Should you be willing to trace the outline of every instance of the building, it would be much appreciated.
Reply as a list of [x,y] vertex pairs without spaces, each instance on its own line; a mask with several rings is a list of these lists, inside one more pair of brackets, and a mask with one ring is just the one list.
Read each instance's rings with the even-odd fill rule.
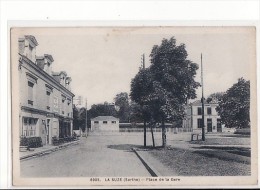
[[[200,132],[202,127],[202,104],[200,100],[198,100],[186,106],[185,113],[185,117],[183,121],[183,128],[186,129],[192,129],[192,131],[196,131]],[[204,103],[204,120],[205,132],[222,132],[224,127],[221,123],[221,119],[216,110],[217,105],[219,104],[215,101],[209,103],[207,102]]]
[[72,135],[73,121],[73,113],[72,108],[74,95],[70,90],[71,79],[65,71],[57,72],[53,72],[52,67],[54,60],[52,56],[48,54],[45,54],[41,56],[36,56],[36,47],[38,43],[34,36],[26,35],[19,39],[19,79],[20,83],[19,85],[20,95],[19,99],[20,105],[19,115],[20,129],[20,137],[41,137],[43,145],[50,144],[52,143],[52,137],[56,137],[61,138]]
[[99,117],[92,118],[91,121],[91,130],[96,131],[114,131],[118,132],[119,130],[119,118],[116,118],[112,116],[97,116]]

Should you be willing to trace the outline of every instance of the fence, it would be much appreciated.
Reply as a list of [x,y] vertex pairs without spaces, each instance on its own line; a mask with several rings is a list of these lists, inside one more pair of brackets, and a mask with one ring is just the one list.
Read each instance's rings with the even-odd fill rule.
[[[190,128],[166,128],[167,133],[168,132],[177,133],[189,132],[192,132],[192,129]],[[120,127],[119,132],[142,132],[145,130],[142,128],[121,128]],[[161,132],[162,130],[162,128],[153,128],[153,132]],[[151,128],[149,127],[147,127],[146,130],[147,132],[151,132]]]

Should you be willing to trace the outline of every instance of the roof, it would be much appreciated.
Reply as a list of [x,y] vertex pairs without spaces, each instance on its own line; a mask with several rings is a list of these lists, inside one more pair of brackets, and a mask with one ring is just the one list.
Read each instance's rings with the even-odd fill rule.
[[65,71],[62,71],[58,72],[52,72],[53,77],[54,76],[58,76],[62,74],[66,75],[67,77],[67,73]]
[[54,60],[52,56],[53,55],[48,54],[44,54],[44,56],[36,56],[36,59],[41,59],[41,60],[45,58],[48,58],[52,63]]
[[[195,105],[201,105],[201,100],[196,100],[193,102],[189,104],[192,105],[194,106]],[[205,100],[204,99],[204,104],[210,105],[213,104],[219,104],[216,102],[208,102]]]
[[94,118],[93,118],[90,120],[97,121],[103,121],[110,120],[108,121],[114,120],[118,120],[120,119],[112,116],[99,116]]

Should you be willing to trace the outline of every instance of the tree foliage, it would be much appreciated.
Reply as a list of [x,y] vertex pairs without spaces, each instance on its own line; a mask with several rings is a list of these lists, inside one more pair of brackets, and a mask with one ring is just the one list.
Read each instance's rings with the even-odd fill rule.
[[249,112],[250,108],[250,81],[246,81],[245,79],[241,78],[239,78],[237,83],[236,83],[224,93],[222,97],[218,107],[216,109],[219,114],[221,118],[222,123],[226,125],[226,127],[235,128],[246,128],[250,127],[250,116]]
[[128,94],[127,92],[120,92],[122,93],[118,93],[114,99],[115,105],[119,107],[119,109],[117,115],[119,117],[119,121],[123,123],[125,123],[129,122],[130,116],[130,106]]
[[215,92],[217,93],[213,93],[209,95],[206,101],[207,102],[209,103],[214,102],[218,103],[221,99],[224,94],[224,92]]
[[79,130],[80,125],[79,112],[79,111],[74,105],[73,110],[73,130]]
[[86,110],[85,108],[81,108],[79,109],[75,107],[73,109],[73,128],[74,130],[78,130],[80,129],[84,132],[86,128]]
[[168,40],[164,38],[160,46],[154,46],[152,50],[151,56],[151,66],[150,68],[153,75],[153,92],[151,96],[155,103],[159,108],[159,112],[161,116],[169,121],[174,121],[178,120],[183,117],[184,107],[183,107],[187,100],[196,98],[196,93],[195,89],[199,86],[199,83],[194,80],[196,73],[197,68],[198,70],[198,65],[194,63],[187,59],[188,54],[185,48],[185,44],[176,45],[176,39],[172,37]]

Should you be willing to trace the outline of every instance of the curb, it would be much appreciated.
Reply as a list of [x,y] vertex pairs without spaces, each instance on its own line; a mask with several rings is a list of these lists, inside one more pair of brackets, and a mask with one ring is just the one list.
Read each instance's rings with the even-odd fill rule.
[[140,160],[145,167],[151,175],[153,177],[163,176],[162,175],[162,174],[157,170],[146,160],[142,157],[140,153],[137,152],[139,151],[134,148],[132,148],[132,149]]
[[45,154],[49,154],[51,153],[67,147],[71,145],[74,145],[79,143],[79,140],[69,143],[63,144],[49,149],[34,153],[20,157],[20,160],[22,160],[33,157],[47,155]]

